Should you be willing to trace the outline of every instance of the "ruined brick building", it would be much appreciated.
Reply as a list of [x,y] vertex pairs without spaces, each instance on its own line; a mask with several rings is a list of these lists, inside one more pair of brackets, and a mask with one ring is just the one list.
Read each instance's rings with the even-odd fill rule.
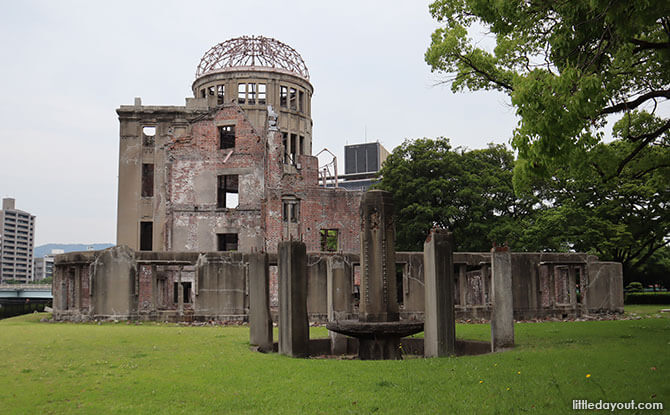
[[[56,257],[53,287],[55,319],[80,321],[93,319],[198,320],[248,320],[252,287],[269,288],[270,305],[277,309],[278,241],[304,240],[307,251],[307,311],[311,319],[323,321],[339,313],[356,314],[361,269],[360,216],[361,190],[349,190],[325,179],[319,186],[318,161],[312,154],[311,85],[306,65],[295,50],[271,38],[244,37],[217,44],[205,54],[197,68],[192,98],[187,98],[185,106],[143,106],[140,99],[117,110],[120,123],[119,180],[117,246],[106,250],[63,254]],[[578,253],[514,253],[510,254],[514,316],[521,319],[563,317],[623,311],[622,267],[617,263],[599,261],[597,257]],[[453,253],[455,311],[458,318],[488,318],[491,311],[491,252],[469,253]],[[422,318],[425,308],[424,257],[422,252],[399,252],[395,254],[396,293],[402,318]],[[378,168],[387,153],[377,142],[345,150],[345,177],[352,189],[362,189],[370,184],[369,170]],[[338,275],[345,288],[332,283]]]
[[278,241],[291,239],[304,241],[310,251],[358,251],[358,209],[361,193],[340,188],[325,188],[318,185],[318,159],[312,155],[311,99],[314,91],[305,62],[294,49],[276,40],[263,37],[241,37],[218,44],[206,53],[198,66],[192,88],[194,97],[186,99],[186,106],[144,106],[138,97],[133,106],[121,106],[117,111],[120,123],[120,140],[117,244],[141,251],[210,251],[275,252]]

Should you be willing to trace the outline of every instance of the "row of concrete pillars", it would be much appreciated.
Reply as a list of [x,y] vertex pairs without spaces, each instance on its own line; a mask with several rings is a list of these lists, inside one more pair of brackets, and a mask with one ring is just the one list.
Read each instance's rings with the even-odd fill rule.
[[[438,357],[454,355],[456,351],[453,269],[453,239],[451,233],[440,230],[432,230],[424,245],[425,320],[424,325],[424,356],[429,357]],[[307,309],[307,258],[305,244],[297,241],[279,242],[278,251],[279,293],[279,333],[278,350],[280,354],[296,357],[306,357],[309,353],[309,327]],[[498,351],[514,346],[514,331],[511,262],[510,252],[503,246],[492,249],[492,281],[491,350]],[[250,343],[263,351],[271,351],[273,346],[273,327],[270,313],[269,274],[266,254],[250,256],[249,269],[249,307]],[[345,269],[346,264],[337,262],[338,258],[329,258],[328,275],[327,283],[328,299],[328,317],[330,321],[349,318],[353,310],[350,298],[351,280]],[[347,352],[346,339],[341,335],[331,331],[331,350],[334,355]]]

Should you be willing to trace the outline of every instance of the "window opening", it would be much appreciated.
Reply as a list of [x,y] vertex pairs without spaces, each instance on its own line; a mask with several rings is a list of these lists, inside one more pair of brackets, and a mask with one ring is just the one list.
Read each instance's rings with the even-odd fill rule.
[[140,222],[140,251],[152,251],[153,227],[153,222],[147,221],[149,222]]
[[206,91],[204,88],[200,90],[201,96],[201,98],[206,98]]
[[[183,304],[187,304],[191,303],[191,290],[192,282],[181,282],[183,293]],[[179,303],[178,302],[179,282],[174,282],[174,288],[173,292],[174,294],[173,299],[175,304]]]
[[267,101],[266,100],[266,95],[267,93],[266,88],[266,84],[258,84],[258,103],[261,105],[265,105]]
[[320,232],[321,247],[321,251],[325,252],[334,251],[338,250],[338,229],[321,229]]
[[284,152],[283,156],[284,160],[284,164],[289,164],[289,160],[288,143],[288,133],[284,132],[282,132],[282,141]]
[[290,88],[290,98],[289,96],[290,104],[290,109],[294,110],[298,109],[297,108],[296,102],[297,98],[296,96],[297,92],[295,88]]
[[304,136],[300,136],[299,139],[299,154],[307,154],[305,153],[304,140]]
[[224,98],[225,96],[225,85],[218,85],[217,88],[217,104],[220,105],[224,104],[225,100]]
[[239,84],[238,85],[238,102],[239,104],[243,104],[245,103],[246,93],[246,84],[242,83],[241,83]]
[[238,251],[238,234],[234,233],[223,233],[221,234],[217,234],[217,251]]
[[226,149],[235,147],[235,125],[229,125],[227,126],[220,126],[219,129],[220,145],[220,149]]
[[291,134],[290,137],[291,138],[290,145],[290,149],[291,163],[295,165],[296,161],[296,153],[297,139],[297,135],[295,134]]
[[250,83],[248,84],[247,85],[247,103],[252,105],[256,103],[256,84],[254,83]]
[[281,107],[285,107],[287,106],[288,94],[288,88],[284,86],[281,86],[280,89],[280,105]]
[[300,90],[302,91],[299,91],[299,96],[298,103],[299,107],[298,107],[300,112],[304,112],[304,91]]
[[154,164],[142,164],[142,182],[141,197],[154,197]]
[[214,86],[209,86],[208,89],[208,94],[209,96],[213,96],[215,95]]
[[238,175],[219,175],[217,178],[217,208],[236,208],[239,202],[238,197]]
[[299,220],[299,200],[295,199],[288,200],[283,200],[283,221],[288,222],[297,223]]
[[142,128],[143,140],[143,146],[148,147],[153,147],[155,142],[156,127],[154,126],[146,126]]

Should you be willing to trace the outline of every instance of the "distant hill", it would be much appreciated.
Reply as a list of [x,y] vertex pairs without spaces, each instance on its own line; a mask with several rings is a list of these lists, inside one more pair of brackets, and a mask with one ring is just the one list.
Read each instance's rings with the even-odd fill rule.
[[56,249],[62,249],[66,253],[68,252],[85,251],[90,247],[93,247],[94,250],[99,250],[108,248],[114,246],[114,244],[108,243],[86,244],[58,244],[52,243],[38,246],[34,248],[34,258],[40,258],[51,253],[51,250]]

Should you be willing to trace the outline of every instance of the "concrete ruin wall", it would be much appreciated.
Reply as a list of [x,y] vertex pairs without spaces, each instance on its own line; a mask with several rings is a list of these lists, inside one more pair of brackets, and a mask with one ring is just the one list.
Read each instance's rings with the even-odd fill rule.
[[[63,254],[56,257],[53,288],[54,300],[54,316],[55,320],[132,319],[161,321],[220,320],[247,320],[249,312],[249,256],[254,254],[227,252],[142,252],[119,246],[102,251]],[[515,319],[555,318],[571,318],[586,314],[623,312],[623,284],[621,263],[601,262],[595,257],[584,254],[512,253],[513,306]],[[457,319],[486,319],[490,317],[491,253],[454,253],[455,310]],[[334,256],[348,264],[353,282],[351,298],[356,313],[358,300],[355,273],[361,261],[357,254],[313,252],[307,256],[308,312],[312,321],[325,321],[327,317],[327,288],[328,258]],[[424,311],[423,254],[418,252],[397,252],[396,257],[401,317],[421,319]],[[270,272],[277,267],[277,254],[267,254]],[[277,284],[270,282],[271,298],[277,296]],[[272,305],[276,315],[276,301]]]

